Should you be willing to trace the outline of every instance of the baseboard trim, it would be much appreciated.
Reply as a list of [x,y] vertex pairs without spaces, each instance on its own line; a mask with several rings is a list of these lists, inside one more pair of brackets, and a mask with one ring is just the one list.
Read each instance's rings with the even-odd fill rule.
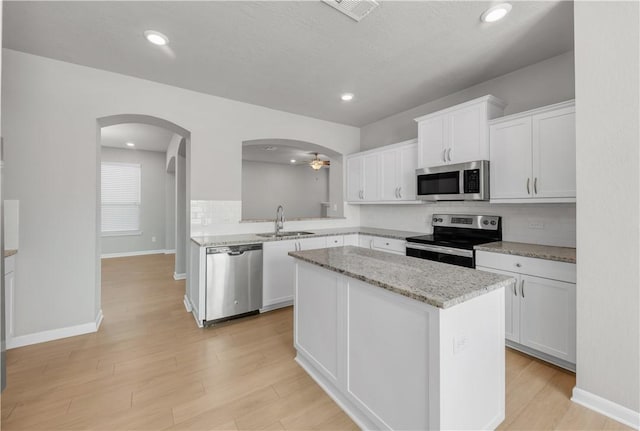
[[174,272],[173,276],[174,280],[185,280],[186,278],[186,273],[181,273],[179,274]]
[[175,254],[176,252],[176,250],[174,249],[170,249],[172,250],[164,250],[164,254]]
[[131,252],[115,253],[106,253],[101,255],[101,258],[104,259],[122,257],[140,256],[144,255],[161,254],[165,254],[165,250],[148,250]]
[[262,313],[263,313],[290,306],[294,305],[293,304],[293,299],[289,300],[265,306],[259,310],[261,314]]
[[192,311],[192,307],[190,303],[189,299],[186,294],[185,294],[183,298],[183,301],[186,311],[190,313]]
[[572,401],[594,411],[602,414],[621,423],[631,427],[637,430],[640,429],[640,412],[636,412],[628,408],[589,392],[574,386],[573,392]]
[[94,321],[88,323],[72,326],[50,330],[14,337],[6,340],[6,345],[7,349],[12,349],[20,347],[52,341],[65,338],[97,332],[98,329],[103,319],[103,315],[102,310],[100,310]]

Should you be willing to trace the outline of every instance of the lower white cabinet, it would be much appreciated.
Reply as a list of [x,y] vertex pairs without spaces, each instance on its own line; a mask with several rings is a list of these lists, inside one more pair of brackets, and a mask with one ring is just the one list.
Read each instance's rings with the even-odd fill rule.
[[508,345],[574,371],[576,358],[576,299],[575,264],[478,251],[476,255],[476,269],[508,275],[515,277],[517,282],[505,290],[505,336]]
[[363,248],[367,248],[399,255],[406,255],[406,241],[404,240],[381,237],[366,235],[359,235],[358,245]]

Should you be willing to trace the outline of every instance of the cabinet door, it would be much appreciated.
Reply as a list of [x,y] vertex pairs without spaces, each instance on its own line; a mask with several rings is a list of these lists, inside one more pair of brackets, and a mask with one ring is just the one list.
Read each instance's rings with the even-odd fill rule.
[[332,236],[326,238],[326,247],[329,248],[336,247],[340,247],[344,245],[344,237],[342,236]]
[[343,245],[346,246],[359,246],[359,235],[357,234],[348,234],[350,235],[345,235],[343,238]]
[[302,239],[298,241],[300,251],[301,250],[310,250],[314,249],[325,248],[327,244],[327,237],[317,237],[315,238],[308,238]]
[[533,168],[534,196],[543,198],[566,197],[576,197],[576,165],[575,161],[576,149],[575,114],[575,108],[571,107],[532,116],[533,154]]
[[487,124],[486,105],[482,103],[477,105],[472,106],[452,112],[449,116],[449,131],[450,141],[446,153],[447,162],[454,163],[459,163],[478,160],[485,160],[489,158],[489,154],[487,142]]
[[521,281],[520,274],[483,267],[476,267],[476,269],[488,272],[500,274],[516,278],[514,282],[504,290],[505,296],[505,338],[514,342],[520,342],[520,301],[519,288]]
[[351,157],[347,159],[347,199],[349,201],[358,201],[362,200],[363,157]]
[[444,151],[448,146],[448,126],[447,115],[441,115],[420,122],[418,127],[418,159],[419,167],[428,167],[446,164]]
[[365,201],[376,201],[380,200],[380,185],[379,181],[380,161],[380,153],[374,153],[363,156],[363,196]]
[[400,152],[397,148],[392,150],[385,151],[380,154],[380,164],[381,200],[386,201],[397,200],[399,199],[398,190],[400,186],[399,178],[400,174],[399,170],[400,166]]
[[524,117],[501,123],[490,125],[490,199],[528,198],[532,196],[533,188],[531,176],[532,163],[531,148],[531,117]]
[[371,249],[372,248],[373,240],[373,236],[359,234],[358,237],[358,245],[359,247]]
[[576,303],[575,284],[525,275],[521,275],[520,292],[521,297],[520,322],[520,343],[526,346],[575,364],[576,338]]
[[288,255],[289,251],[296,251],[296,241],[279,241],[273,242],[265,243],[263,249],[263,307],[267,307],[283,303],[293,300],[294,276],[294,259]]
[[405,147],[402,147],[399,151],[399,159],[400,163],[399,174],[399,198],[402,200],[416,200],[416,192],[417,180],[416,176],[417,162],[417,145],[416,144]]

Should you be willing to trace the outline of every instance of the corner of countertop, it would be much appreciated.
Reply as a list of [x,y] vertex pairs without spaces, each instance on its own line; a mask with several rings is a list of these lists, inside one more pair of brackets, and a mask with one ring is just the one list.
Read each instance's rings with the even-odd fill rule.
[[17,254],[18,250],[16,249],[6,249],[8,250],[4,250],[4,258],[6,258]]

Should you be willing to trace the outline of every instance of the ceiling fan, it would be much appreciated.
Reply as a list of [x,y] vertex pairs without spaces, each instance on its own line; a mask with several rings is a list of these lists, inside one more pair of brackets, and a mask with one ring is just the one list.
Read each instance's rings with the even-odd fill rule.
[[315,155],[315,157],[309,162],[309,166],[313,169],[315,170],[319,170],[324,166],[330,166],[330,161],[326,161],[322,160],[319,159],[319,154],[317,153],[310,153]]

